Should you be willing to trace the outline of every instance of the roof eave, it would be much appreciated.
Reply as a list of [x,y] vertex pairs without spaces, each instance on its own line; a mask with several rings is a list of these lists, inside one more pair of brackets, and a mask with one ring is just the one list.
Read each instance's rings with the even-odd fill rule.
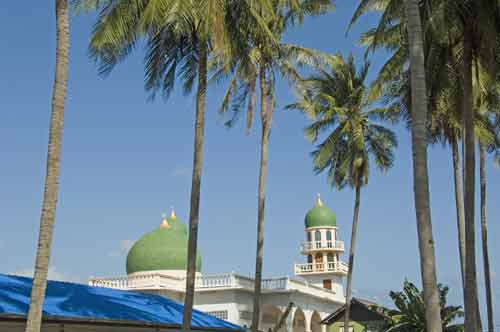
[[[142,321],[121,320],[99,319],[89,318],[69,317],[47,316],[43,316],[42,321],[43,323],[52,324],[83,325],[108,326],[133,327],[147,327],[159,329],[163,329],[169,331],[178,331],[182,329],[182,325],[165,323]],[[202,332],[225,332],[232,331],[237,332],[244,331],[244,329],[239,329],[219,327],[192,326],[190,330]],[[26,321],[26,316],[13,314],[0,314],[0,320],[5,321],[12,321],[19,322]]]

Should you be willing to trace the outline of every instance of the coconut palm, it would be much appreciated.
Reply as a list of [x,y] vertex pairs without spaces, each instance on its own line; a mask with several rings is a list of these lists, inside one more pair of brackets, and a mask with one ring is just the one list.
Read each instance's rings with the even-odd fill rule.
[[476,41],[482,39],[481,33],[475,34],[477,31],[475,27],[478,19],[475,4],[471,4],[470,11],[465,16],[471,15],[472,20],[467,20],[463,27],[463,117],[464,139],[464,203],[466,230],[466,251],[465,296],[464,300],[465,306],[465,331],[474,331],[476,327],[476,322],[480,320],[475,305],[477,301],[477,286],[476,269],[475,246],[475,222],[474,218],[475,212],[475,149],[473,125],[473,87],[472,68],[474,60],[474,45]]
[[[458,144],[461,138],[461,95],[457,83],[460,79],[456,53],[456,41],[449,38],[443,38],[441,34],[437,34],[431,29],[426,29],[427,34],[424,46],[424,55],[426,63],[426,68],[428,104],[428,122],[430,143],[440,142],[451,146],[453,165],[459,253],[462,283],[465,279],[465,227],[462,190],[462,179],[458,149]],[[400,32],[406,30],[406,22],[402,4],[389,6],[389,1],[379,0],[379,7],[359,7],[353,20],[357,20],[359,16],[371,9],[380,10],[385,13],[384,7],[390,8],[392,12],[387,14],[391,19],[381,20],[376,28],[371,29],[364,33],[361,39],[361,43],[367,46],[367,52],[371,52],[381,48],[388,50],[392,55],[382,68],[371,88],[371,98],[380,98],[392,109],[391,120],[401,119],[406,122],[407,128],[411,129],[411,91],[409,61],[409,48],[407,35]],[[398,24],[391,24],[394,20]]]
[[[395,309],[391,310],[382,308],[381,311],[389,318],[384,329],[387,332],[427,332],[425,312],[423,297],[423,293],[412,283],[405,279],[402,291],[391,291],[389,295],[393,302]],[[453,306],[447,305],[446,298],[449,290],[448,287],[438,284],[440,304],[440,309],[442,320],[442,330],[446,332],[454,332],[463,331],[463,324],[456,323],[457,319],[461,318],[464,314],[460,306]]]
[[[373,8],[384,9],[379,23],[379,27],[391,29],[393,37],[407,34],[408,57],[403,53],[398,53],[393,56],[391,66],[408,62],[410,69],[411,104],[409,102],[411,113],[412,149],[413,153],[413,176],[417,230],[419,242],[420,257],[422,281],[423,285],[427,327],[429,331],[441,332],[441,320],[439,308],[439,297],[437,285],[435,255],[430,208],[430,203],[427,162],[427,96],[423,32],[421,23],[426,21],[421,18],[420,1],[414,0],[407,0],[403,2],[395,0],[384,0],[376,1],[362,0],[353,17],[354,21],[367,10]],[[397,41],[393,40],[387,40],[392,50],[398,50]],[[378,29],[375,36],[380,36]],[[401,25],[393,24],[400,21]],[[424,0],[422,8],[426,5]],[[424,15],[428,11],[423,10]]]
[[[268,148],[275,104],[275,86],[274,77],[280,75],[291,81],[296,80],[299,76],[296,70],[296,66],[319,61],[327,56],[320,52],[304,48],[297,45],[283,44],[281,40],[287,28],[295,24],[301,24],[306,15],[314,16],[324,13],[332,7],[331,0],[297,0],[291,6],[279,0],[272,1],[274,15],[266,21],[278,44],[270,43],[266,36],[250,34],[251,38],[238,48],[239,54],[231,58],[230,62],[214,61],[215,80],[219,79],[224,76],[230,76],[230,82],[218,113],[225,114],[230,110],[234,112],[226,124],[230,128],[244,109],[247,115],[246,128],[248,135],[253,125],[254,110],[257,97],[257,85],[260,91],[260,115],[261,125],[260,158],[258,188],[258,207],[256,256],[252,324],[252,331],[256,332],[259,328],[264,240],[265,210],[265,191],[268,155]],[[252,26],[251,24],[240,22],[240,26]]]
[[500,138],[498,134],[500,129],[499,123],[497,123],[496,119],[500,113],[500,97],[498,93],[498,82],[485,74],[477,63],[474,67],[474,101],[476,116],[480,116],[482,120],[481,133],[476,129],[475,131],[478,144],[480,172],[480,205],[482,250],[483,258],[483,264],[485,283],[485,291],[488,325],[488,330],[493,331],[494,327],[492,295],[491,278],[488,244],[488,238],[486,208],[486,149],[490,152],[495,152],[499,150],[500,144]]
[[500,2],[492,0],[481,0],[477,1],[462,0],[458,1],[443,1],[436,11],[440,20],[444,22],[443,28],[452,27],[456,28],[456,33],[461,42],[462,86],[462,101],[464,145],[464,201],[466,236],[466,243],[465,300],[465,331],[473,331],[475,323],[480,320],[477,308],[477,288],[475,254],[475,235],[474,216],[475,204],[474,200],[475,182],[475,149],[474,114],[475,110],[474,95],[474,81],[473,74],[475,66],[480,65],[489,76],[495,77],[498,71],[497,38],[500,32]]
[[56,18],[56,62],[55,77],[53,86],[52,107],[50,124],[46,175],[38,243],[30,303],[27,319],[26,332],[37,332],[41,331],[42,312],[47,282],[48,271],[56,212],[59,187],[60,167],[61,152],[63,125],[67,87],[69,42],[69,31],[68,4],[67,0],[55,0]]
[[[455,197],[456,205],[460,260],[465,299],[465,222],[462,193],[462,186],[458,148],[458,142],[462,136],[462,116],[461,112],[463,101],[462,86],[462,45],[459,26],[446,26],[449,22],[438,16],[443,13],[443,2],[424,1],[422,7],[429,9],[420,11],[424,21],[431,22],[427,28],[424,47],[424,54],[426,65],[429,127],[431,143],[439,141],[450,144],[452,150],[455,186]],[[385,99],[391,102],[394,109],[403,113],[403,117],[411,125],[408,108],[410,96],[410,86],[408,78],[408,43],[404,35],[399,32],[404,29],[405,19],[404,14],[398,8],[397,3],[389,0],[380,0],[360,5],[354,16],[353,22],[368,10],[380,10],[384,12],[377,28],[372,29],[364,34],[361,41],[368,46],[368,50],[374,50],[378,48],[385,48],[392,52],[392,56],[383,67],[372,89],[372,95],[377,96],[385,93]],[[474,135],[481,140],[485,138],[491,139],[491,134],[484,130],[484,117],[477,114],[474,117]],[[487,75],[475,68],[474,81],[474,95],[484,90],[484,84],[491,80]],[[476,314],[479,318],[479,304],[476,297]],[[477,60],[474,67],[483,67]],[[480,319],[477,320],[479,330],[481,324]],[[476,96],[474,105],[479,105]]]
[[[108,74],[116,64],[125,58],[142,37],[146,43],[145,66],[146,90],[150,92],[153,99],[158,92],[167,99],[173,90],[178,77],[183,83],[183,91],[190,92],[196,82],[196,105],[194,150],[189,223],[188,256],[183,331],[190,331],[194,294],[201,181],[205,118],[205,103],[207,83],[208,60],[211,52],[217,52],[226,56],[231,56],[233,40],[228,38],[239,25],[235,23],[240,17],[254,18],[254,33],[258,35],[260,27],[266,35],[267,27],[263,24],[257,12],[265,13],[267,9],[266,0],[231,1],[223,0],[144,0],[131,2],[124,1],[107,1],[102,5],[97,23],[94,29],[89,48],[91,57],[96,60],[102,74]],[[89,0],[95,4],[100,5],[98,0]],[[243,12],[244,16],[235,16]]]
[[344,326],[348,326],[352,287],[352,281],[359,215],[361,188],[368,184],[370,164],[372,160],[380,170],[386,171],[393,165],[394,155],[394,150],[397,145],[397,141],[393,132],[380,124],[372,121],[387,110],[374,108],[368,103],[366,80],[369,64],[365,63],[358,71],[351,54],[346,62],[340,54],[331,58],[327,67],[305,78],[298,87],[298,102],[287,107],[300,110],[312,117],[314,121],[306,130],[306,136],[313,142],[317,142],[323,132],[327,135],[312,153],[314,169],[318,174],[327,170],[329,183],[339,189],[349,186],[355,189],[355,199],[349,257],[349,264],[346,293],[346,310]]

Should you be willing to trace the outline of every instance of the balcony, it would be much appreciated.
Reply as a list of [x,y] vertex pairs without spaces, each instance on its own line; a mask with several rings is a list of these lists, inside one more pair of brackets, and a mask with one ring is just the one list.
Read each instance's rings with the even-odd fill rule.
[[339,262],[319,263],[315,263],[295,264],[295,274],[304,276],[305,275],[331,273],[347,275],[348,270],[348,266],[345,262],[337,261]]
[[301,252],[302,254],[306,254],[313,251],[339,251],[343,252],[344,250],[344,242],[342,241],[306,241],[301,244]]

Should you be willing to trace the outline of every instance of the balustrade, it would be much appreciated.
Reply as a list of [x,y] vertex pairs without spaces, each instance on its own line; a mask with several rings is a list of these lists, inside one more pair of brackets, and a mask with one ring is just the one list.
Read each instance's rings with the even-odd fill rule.
[[235,283],[234,276],[231,274],[226,274],[222,275],[206,276],[198,278],[197,281],[196,287],[199,288],[211,288],[230,287],[234,287]]
[[347,273],[348,269],[347,263],[339,262],[329,262],[325,264],[323,263],[315,263],[295,264],[295,270],[296,274],[320,273],[325,272],[331,272],[336,273],[338,272],[343,273]]
[[316,250],[327,250],[327,249],[343,251],[344,249],[344,242],[342,241],[306,241],[301,244],[301,251],[304,252]]
[[[182,290],[185,286],[185,278],[181,278],[169,276],[158,273],[147,273],[128,277],[108,278],[105,279],[95,278],[90,279],[89,286],[111,288],[124,290],[141,289],[151,289],[164,288]],[[196,278],[195,287],[200,290],[218,288],[234,288],[254,290],[254,279],[230,273],[228,274],[205,276]],[[296,290],[307,293],[322,294],[330,297],[331,291],[309,284],[303,281],[283,277],[283,278],[262,279],[262,288],[263,292],[281,290]],[[331,263],[326,264],[320,263],[314,263],[312,264],[296,264],[295,268],[298,273],[309,273],[338,268],[338,266],[332,266]]]

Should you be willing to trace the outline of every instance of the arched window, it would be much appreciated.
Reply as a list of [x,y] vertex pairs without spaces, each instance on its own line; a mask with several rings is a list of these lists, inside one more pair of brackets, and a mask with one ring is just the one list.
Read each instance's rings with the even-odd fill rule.
[[318,272],[324,271],[323,255],[318,253],[318,254],[315,255],[315,271],[319,271]]
[[311,232],[307,232],[307,241],[310,242],[312,241],[312,237]]
[[335,266],[334,265],[334,255],[331,253],[330,252],[327,256],[327,270],[331,271],[334,270]]
[[326,233],[327,246],[328,248],[332,248],[333,247],[332,238],[332,234],[330,230],[329,229]]
[[316,229],[315,234],[316,248],[321,248],[321,233],[318,229],[317,231]]

